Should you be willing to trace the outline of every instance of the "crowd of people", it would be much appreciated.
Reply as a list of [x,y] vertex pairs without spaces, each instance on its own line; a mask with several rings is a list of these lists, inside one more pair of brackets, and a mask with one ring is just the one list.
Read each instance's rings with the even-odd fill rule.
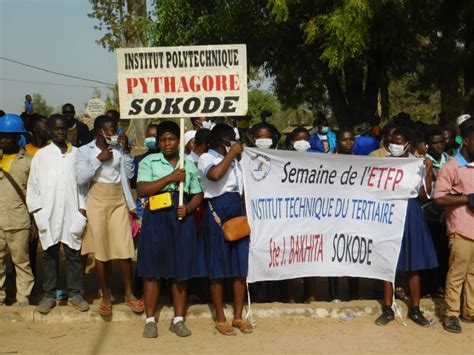
[[[170,120],[148,126],[144,143],[148,150],[143,154],[131,157],[132,144],[119,127],[119,112],[112,110],[96,118],[92,130],[76,119],[74,105],[64,104],[61,113],[46,117],[36,114],[27,95],[23,115],[0,113],[0,231],[0,305],[6,305],[5,287],[7,248],[16,272],[17,306],[26,307],[37,275],[36,258],[39,239],[43,261],[43,297],[36,310],[47,315],[55,306],[59,283],[61,245],[64,253],[67,278],[65,290],[69,306],[84,312],[91,308],[84,298],[84,256],[93,255],[101,297],[99,313],[104,316],[112,316],[114,299],[110,290],[110,262],[118,259],[122,273],[125,304],[134,312],[147,314],[143,337],[152,338],[158,335],[155,314],[161,291],[169,290],[175,313],[169,329],[180,337],[192,335],[185,323],[186,305],[190,302],[212,302],[215,310],[215,327],[222,335],[236,335],[236,329],[245,334],[253,333],[252,325],[243,317],[248,263],[249,237],[230,242],[224,238],[222,223],[245,214],[243,199],[244,192],[240,156],[245,146],[263,149],[282,149],[323,154],[366,155],[382,158],[419,158],[424,160],[426,174],[423,185],[421,176],[418,197],[409,200],[397,270],[407,277],[410,303],[408,317],[421,326],[431,326],[434,322],[424,316],[419,307],[422,295],[444,297],[447,309],[442,325],[449,332],[461,333],[461,320],[474,323],[474,120],[468,115],[459,116],[455,129],[412,121],[407,114],[400,114],[381,128],[378,120],[333,129],[324,114],[318,112],[311,131],[299,125],[283,139],[277,128],[268,122],[271,113],[264,110],[261,121],[250,127],[250,117],[237,117],[228,122],[223,118],[191,118],[193,128],[180,137],[180,127]],[[304,283],[304,301],[309,302],[316,300],[316,277],[299,280],[256,283],[251,291],[257,300],[270,301],[281,295],[289,302],[295,302],[295,281]],[[393,296],[397,291],[390,282],[383,282],[383,309],[375,324],[385,325],[394,319]],[[331,277],[328,281],[331,302],[340,302],[339,278]],[[360,279],[348,278],[349,299],[360,299]],[[234,317],[230,324],[224,312],[225,293],[232,294]],[[181,205],[178,198],[178,185],[184,182],[184,200]],[[179,154],[180,139],[185,142],[185,157]],[[136,269],[132,263],[137,251]]]

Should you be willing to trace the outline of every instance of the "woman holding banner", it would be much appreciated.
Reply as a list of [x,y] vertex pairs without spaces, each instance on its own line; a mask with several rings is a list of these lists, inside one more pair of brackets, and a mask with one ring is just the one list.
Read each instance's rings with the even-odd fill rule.
[[[418,198],[409,198],[407,209],[402,243],[397,266],[397,270],[408,272],[408,276],[410,292],[410,305],[408,313],[408,317],[419,325],[426,327],[433,325],[433,321],[425,318],[419,307],[421,295],[420,276],[418,271],[432,269],[438,267],[437,259],[431,236],[427,225],[418,199],[427,199],[431,192],[432,182],[432,164],[430,160],[426,158],[425,163],[426,173],[425,182],[423,185],[423,177],[420,176],[420,186],[418,190]],[[406,128],[398,128],[392,133],[390,141],[389,149],[391,157],[413,157],[409,152],[412,139],[412,134],[410,130]],[[384,297],[382,309],[382,315],[378,317],[375,323],[380,326],[385,325],[394,319],[394,312],[392,308],[393,298],[393,284],[389,282],[384,282]]]
[[[203,214],[201,230],[205,243],[206,259],[211,286],[211,295],[216,314],[216,328],[222,335],[236,335],[235,331],[232,327],[238,328],[244,334],[252,333],[253,327],[242,318],[246,287],[246,280],[248,268],[249,238],[247,237],[231,242],[225,239],[221,225],[232,218],[245,215],[244,209],[240,197],[243,191],[243,179],[240,165],[236,158],[243,150],[242,144],[235,141],[235,132],[233,128],[225,124],[217,124],[212,130],[209,137],[209,151],[200,156],[198,165],[204,196],[207,200]],[[225,278],[233,278],[234,310],[234,320],[231,326],[227,323],[223,308],[223,282]]]

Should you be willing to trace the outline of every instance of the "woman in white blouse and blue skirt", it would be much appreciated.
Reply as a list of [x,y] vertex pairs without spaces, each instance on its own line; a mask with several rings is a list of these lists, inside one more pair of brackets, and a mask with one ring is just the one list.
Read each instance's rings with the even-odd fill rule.
[[[205,199],[201,230],[205,243],[206,260],[211,287],[211,295],[216,314],[216,328],[222,335],[236,335],[234,327],[246,334],[253,332],[252,326],[243,319],[242,315],[246,289],[246,280],[248,268],[249,237],[245,237],[236,241],[230,242],[225,239],[221,226],[217,223],[213,213],[218,216],[222,224],[232,218],[245,215],[241,197],[243,190],[242,172],[239,163],[236,158],[243,150],[242,144],[235,141],[235,133],[232,127],[225,124],[217,124],[212,130],[209,137],[209,151],[200,156],[198,166]],[[234,319],[231,326],[227,323],[223,308],[223,280],[227,278],[233,278],[234,312]]]

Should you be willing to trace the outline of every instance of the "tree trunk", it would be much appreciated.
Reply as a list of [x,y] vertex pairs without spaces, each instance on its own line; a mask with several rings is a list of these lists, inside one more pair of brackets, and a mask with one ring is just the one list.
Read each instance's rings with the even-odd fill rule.
[[454,2],[445,0],[440,9],[440,15],[439,19],[441,36],[436,53],[438,73],[438,81],[441,97],[441,110],[444,123],[454,125],[458,116],[463,112],[463,103],[460,83],[459,80],[461,73],[461,63],[459,54],[456,49],[457,33],[458,24],[460,20],[461,2]]
[[336,73],[332,72],[327,68],[323,71],[325,84],[330,98],[333,111],[337,121],[341,125],[354,125],[368,120],[377,112],[378,96],[379,90],[381,86],[382,73],[381,66],[377,64],[372,64],[368,66],[367,77],[364,90],[361,89],[364,87],[364,77],[362,67],[352,63],[346,65],[344,69],[346,84],[346,92],[343,90],[340,79]]
[[460,73],[460,68],[456,60],[457,56],[455,49],[455,37],[444,33],[438,48],[438,81],[441,97],[441,109],[445,122],[446,123],[454,125],[458,116],[462,113],[463,107],[463,102],[461,93],[461,89],[459,81]]
[[359,118],[363,116],[363,86],[364,74],[363,65],[362,65],[354,60],[350,60],[344,67],[344,74],[348,107],[351,113],[351,121],[357,122]]
[[[145,150],[144,142],[148,120],[146,119],[132,119],[130,123],[129,127],[127,131],[127,135],[131,138],[135,145],[135,149],[140,150]],[[130,17],[132,22],[136,21],[136,17],[147,17],[146,0],[127,0],[127,12]],[[135,35],[129,36],[128,34],[124,36],[125,43],[125,47],[141,47],[145,45],[141,40],[140,36],[135,32],[131,32]]]
[[326,88],[327,88],[333,111],[337,121],[341,125],[346,125],[352,123],[352,119],[346,99],[345,95],[342,89],[340,81],[338,77],[334,72],[330,73],[328,68],[325,68],[323,72],[325,84]]
[[463,67],[464,73],[464,87],[465,109],[464,113],[468,113],[472,116],[474,116],[474,65],[473,67],[474,59],[474,25],[472,19],[474,15],[474,7],[469,7],[464,16],[467,20],[465,21],[466,25],[464,34],[465,50],[465,55]]
[[380,89],[381,105],[381,115],[382,121],[384,120],[388,120],[390,117],[390,111],[389,90],[389,80],[386,71],[383,75]]
[[363,116],[359,118],[358,122],[365,122],[370,121],[373,116],[377,111],[378,99],[379,92],[381,87],[383,73],[383,69],[381,64],[378,59],[377,54],[378,53],[374,53],[372,57],[373,58],[369,63],[367,67],[367,76],[365,84],[364,92],[363,105]]

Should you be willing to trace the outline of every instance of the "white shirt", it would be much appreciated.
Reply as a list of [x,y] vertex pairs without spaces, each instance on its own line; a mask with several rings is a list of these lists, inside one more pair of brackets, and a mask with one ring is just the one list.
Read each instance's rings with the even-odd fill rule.
[[31,165],[26,198],[29,212],[38,211],[34,215],[39,231],[39,235],[43,251],[60,242],[67,244],[71,248],[78,251],[81,247],[82,233],[86,223],[85,217],[78,211],[85,208],[85,202],[78,191],[75,168],[77,153],[77,148],[71,146],[64,155],[56,144],[52,143],[36,152]]
[[[102,163],[100,167],[96,170],[93,180],[100,183],[121,183],[120,170],[120,157],[121,153],[116,149],[112,147],[113,157],[110,159]],[[97,153],[96,157],[101,153],[101,149],[95,146],[95,152]]]
[[198,166],[198,162],[200,157],[193,151],[191,151],[189,155],[186,155],[185,159],[191,162],[196,165],[196,167]]
[[243,192],[243,176],[241,167],[239,162],[235,159],[231,166],[223,177],[218,181],[212,181],[207,178],[207,174],[210,168],[220,163],[225,158],[214,150],[210,149],[207,153],[202,154],[199,159],[198,166],[199,173],[201,177],[201,184],[204,194],[204,198],[212,198],[220,196],[228,192],[237,192],[241,195]]

